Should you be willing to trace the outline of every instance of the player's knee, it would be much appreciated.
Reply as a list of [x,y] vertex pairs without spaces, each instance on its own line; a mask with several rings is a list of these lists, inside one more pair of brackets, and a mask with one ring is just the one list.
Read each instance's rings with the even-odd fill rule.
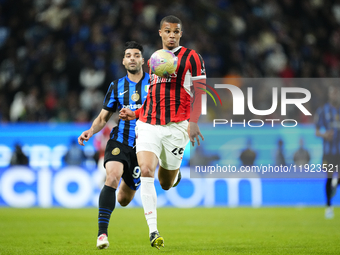
[[160,179],[160,184],[163,190],[169,190],[172,186],[173,185],[167,182],[162,182]]
[[118,200],[119,204],[123,207],[127,206],[130,202],[131,200],[125,197],[119,197]]
[[118,195],[117,200],[121,206],[125,207],[126,206],[130,203],[133,198],[133,195],[126,194],[125,192],[119,192]]
[[116,188],[118,187],[118,185],[120,178],[119,178],[113,174],[108,174],[106,177],[106,183]]
[[149,165],[145,164],[141,164],[140,166],[141,174],[142,177],[154,177],[154,171]]

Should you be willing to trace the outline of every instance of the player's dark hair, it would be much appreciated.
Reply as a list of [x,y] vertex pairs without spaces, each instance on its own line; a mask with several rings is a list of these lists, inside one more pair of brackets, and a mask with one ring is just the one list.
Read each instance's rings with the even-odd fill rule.
[[136,49],[140,50],[143,55],[143,46],[135,41],[129,41],[125,43],[124,53],[125,55],[125,51],[128,49]]
[[180,24],[182,30],[182,21],[177,17],[173,15],[170,15],[165,17],[161,20],[160,25],[160,29],[161,29],[164,22],[179,24]]

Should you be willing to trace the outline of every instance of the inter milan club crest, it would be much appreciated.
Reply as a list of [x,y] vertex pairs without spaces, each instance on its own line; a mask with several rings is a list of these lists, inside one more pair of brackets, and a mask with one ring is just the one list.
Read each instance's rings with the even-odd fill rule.
[[134,91],[136,92],[133,94],[132,93],[131,99],[136,102],[137,101],[138,101],[140,97],[138,93],[138,91]]
[[112,155],[118,155],[120,153],[120,149],[117,147],[112,150]]

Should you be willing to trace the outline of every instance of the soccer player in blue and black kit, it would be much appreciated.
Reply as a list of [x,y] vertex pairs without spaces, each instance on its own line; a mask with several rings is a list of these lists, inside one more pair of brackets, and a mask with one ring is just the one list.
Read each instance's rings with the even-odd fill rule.
[[[127,206],[131,201],[140,185],[140,176],[141,172],[137,162],[135,147],[135,128],[136,120],[127,121],[119,120],[118,125],[112,129],[109,140],[106,147],[104,161],[104,166],[106,170],[106,180],[99,197],[99,207],[98,222],[99,228],[97,242],[97,247],[101,249],[109,247],[108,236],[108,227],[111,214],[115,208],[116,192],[119,182],[122,177],[118,195],[118,202],[123,206]],[[85,131],[79,136],[78,141],[80,145],[84,145],[84,141],[88,141],[93,135],[101,130],[115,111],[124,108],[128,108],[134,111],[141,107],[146,98],[149,82],[149,74],[142,71],[142,67],[144,60],[142,56],[143,48],[139,43],[132,41],[126,43],[123,64],[128,72],[126,76],[111,83],[103,103],[103,108],[97,118],[94,120],[90,129]]]
[[[332,219],[334,216],[333,208],[331,202],[331,198],[335,195],[336,189],[340,179],[336,183],[332,183],[333,174],[339,171],[340,159],[340,88],[333,86],[329,88],[329,102],[323,106],[318,109],[315,117],[316,121],[316,136],[323,137],[323,166],[327,167],[326,195],[327,201],[327,206],[325,212],[325,218]],[[321,132],[322,127],[325,131]]]

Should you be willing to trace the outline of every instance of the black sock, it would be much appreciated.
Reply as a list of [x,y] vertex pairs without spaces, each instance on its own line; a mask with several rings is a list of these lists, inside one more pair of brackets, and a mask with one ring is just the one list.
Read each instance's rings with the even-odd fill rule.
[[113,188],[105,185],[101,191],[99,198],[99,204],[98,225],[99,229],[98,234],[98,236],[104,233],[108,236],[108,227],[110,219],[111,214],[113,211],[115,207],[116,201],[116,193],[115,195],[116,189]]
[[327,206],[331,206],[331,198],[332,182],[332,178],[327,178],[326,185],[326,194],[327,202]]

